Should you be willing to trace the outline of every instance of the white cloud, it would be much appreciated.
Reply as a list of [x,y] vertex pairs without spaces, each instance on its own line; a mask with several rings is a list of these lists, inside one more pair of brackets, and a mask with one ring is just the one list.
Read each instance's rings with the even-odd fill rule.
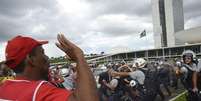
[[82,0],[70,0],[72,1],[66,0],[57,0],[58,4],[59,11],[62,13],[67,14],[71,16],[78,16],[83,17],[88,15],[86,14],[89,14],[90,9],[91,9],[89,4],[87,3]]
[[44,25],[40,24],[35,26],[34,26],[32,30],[32,33],[40,33],[45,31],[46,29],[46,27]]
[[6,43],[0,43],[0,61],[4,61],[5,59],[5,51]]
[[196,17],[192,19],[190,19],[185,22],[185,28],[187,29],[194,28],[198,26],[201,26],[199,21],[201,21],[201,16],[197,16],[199,17]]
[[46,55],[48,55],[49,58],[54,57],[60,56],[64,56],[65,55],[63,51],[62,51],[58,48],[57,47],[55,44],[56,41],[54,40],[49,40],[49,43],[44,45],[43,46],[43,47],[45,51]]
[[130,34],[137,34],[141,32],[142,30],[146,29],[148,31],[152,31],[152,23],[146,21],[150,20],[144,17],[133,16],[129,16],[124,14],[109,14],[107,15],[103,15],[98,17],[91,23],[91,27],[94,28],[95,31],[102,32],[104,34],[110,35],[113,36],[122,36]]

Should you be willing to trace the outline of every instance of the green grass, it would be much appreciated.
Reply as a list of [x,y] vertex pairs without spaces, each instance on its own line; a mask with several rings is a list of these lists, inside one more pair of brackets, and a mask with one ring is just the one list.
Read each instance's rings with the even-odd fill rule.
[[185,93],[181,95],[177,98],[174,100],[171,101],[187,101],[186,96],[187,92],[185,92]]

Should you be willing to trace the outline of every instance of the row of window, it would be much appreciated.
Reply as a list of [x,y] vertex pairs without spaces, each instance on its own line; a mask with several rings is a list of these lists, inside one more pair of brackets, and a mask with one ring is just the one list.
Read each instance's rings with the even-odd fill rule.
[[201,54],[201,46],[199,45],[197,46],[192,46],[182,47],[172,48],[168,48],[153,50],[143,51],[128,53],[123,53],[112,56],[112,59],[120,59],[133,58],[148,57],[159,57],[166,56],[170,57],[179,56],[186,50],[191,50],[195,52],[197,54]]

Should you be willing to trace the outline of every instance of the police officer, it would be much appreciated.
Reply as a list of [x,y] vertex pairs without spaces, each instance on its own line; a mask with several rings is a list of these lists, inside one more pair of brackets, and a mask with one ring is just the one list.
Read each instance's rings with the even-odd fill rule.
[[194,52],[190,50],[186,50],[188,51],[184,51],[182,55],[183,63],[180,69],[180,73],[181,72],[183,76],[182,77],[182,81],[184,85],[184,86],[188,91],[188,100],[191,101],[198,101],[198,97],[197,95],[198,91],[197,84],[197,74],[198,68],[196,63],[198,63],[194,60],[195,58],[196,57]]

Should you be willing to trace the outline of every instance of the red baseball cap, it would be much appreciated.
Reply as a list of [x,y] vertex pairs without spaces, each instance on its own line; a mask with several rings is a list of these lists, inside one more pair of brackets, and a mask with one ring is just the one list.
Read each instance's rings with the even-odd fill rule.
[[49,42],[47,41],[38,41],[30,37],[18,36],[15,37],[7,42],[6,51],[5,50],[6,54],[6,64],[7,64],[9,68],[13,69],[25,59],[25,58],[32,50],[34,48],[37,46],[41,45],[46,44]]

